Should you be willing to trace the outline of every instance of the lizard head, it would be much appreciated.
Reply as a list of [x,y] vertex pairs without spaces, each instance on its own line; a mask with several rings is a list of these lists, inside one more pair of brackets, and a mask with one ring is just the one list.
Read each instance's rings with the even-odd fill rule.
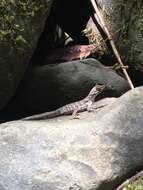
[[105,86],[106,85],[97,83],[91,90],[88,96],[89,99],[94,100],[97,95],[104,90]]
[[104,88],[105,90],[105,85],[103,84],[97,83],[95,86],[96,90],[99,92],[103,91]]
[[90,94],[95,94],[100,92],[103,91],[104,87],[105,89],[105,85],[103,84],[96,83],[96,85],[91,89]]

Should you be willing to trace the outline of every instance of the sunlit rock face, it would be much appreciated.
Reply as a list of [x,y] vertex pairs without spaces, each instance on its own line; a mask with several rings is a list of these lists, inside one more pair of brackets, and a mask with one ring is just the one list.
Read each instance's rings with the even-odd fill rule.
[[[142,87],[129,91],[119,98],[108,98],[95,103],[95,106],[101,107],[93,112],[81,112],[77,121],[70,116],[63,116],[47,120],[33,121],[16,121],[0,124],[0,189],[3,190],[115,190],[120,183],[137,171],[142,169],[143,157],[143,119],[142,115],[143,111],[143,100],[142,96],[143,92],[143,87]],[[102,107],[101,105],[106,105]]]

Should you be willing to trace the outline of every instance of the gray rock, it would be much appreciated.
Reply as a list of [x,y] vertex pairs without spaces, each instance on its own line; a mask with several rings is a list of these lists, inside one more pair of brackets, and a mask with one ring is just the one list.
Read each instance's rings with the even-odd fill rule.
[[143,160],[143,119],[142,115],[143,111],[143,101],[142,97],[143,91],[143,86],[130,91],[117,99],[104,99],[96,103],[96,105],[107,104],[106,106],[91,113],[84,112],[80,114],[80,120],[71,120],[71,116],[65,116],[43,121],[16,121],[5,123],[0,125],[0,188],[3,190],[72,190],[113,190],[123,180],[138,168],[141,168]]
[[20,103],[20,106],[25,108],[29,110],[40,111],[47,111],[59,107],[68,103],[76,101],[81,99],[87,95],[90,89],[94,86],[96,82],[106,84],[108,91],[108,96],[119,96],[125,92],[129,88],[127,83],[125,79],[116,74],[113,70],[109,69],[104,66],[98,61],[94,59],[85,59],[87,60],[67,62],[63,63],[30,68],[25,76],[24,80],[18,93],[15,100]]
[[27,67],[27,65],[35,49],[40,35],[42,31],[47,17],[49,13],[50,7],[52,0],[46,0],[26,2],[17,2],[13,1],[1,1],[0,4],[3,17],[1,17],[0,41],[0,109],[6,105],[13,95],[19,83],[20,82]]
[[143,28],[142,21],[143,9],[143,5],[142,0],[138,0],[137,2],[133,1],[124,1],[104,0],[98,0],[99,4],[100,4],[103,15],[104,21],[105,19],[106,24],[112,35],[119,51],[123,58],[125,63],[130,65],[131,67],[135,69],[139,69],[140,65],[142,65],[143,55],[142,46],[143,48]]

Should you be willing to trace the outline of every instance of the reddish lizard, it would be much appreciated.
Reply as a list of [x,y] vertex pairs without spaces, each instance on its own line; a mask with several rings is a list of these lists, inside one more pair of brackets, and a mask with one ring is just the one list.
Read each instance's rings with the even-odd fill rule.
[[51,49],[48,53],[47,57],[45,61],[46,65],[48,62],[49,64],[54,63],[65,61],[70,61],[74,60],[79,59],[81,60],[86,58],[87,57],[92,53],[96,51],[100,53],[98,54],[101,54],[101,50],[99,46],[96,44],[92,44],[90,45],[75,45],[62,48],[52,50]]
[[83,100],[71,103],[64,106],[54,111],[47,112],[40,114],[39,114],[24,118],[23,120],[38,120],[47,119],[63,115],[68,115],[72,114],[74,119],[75,118],[76,118],[77,113],[80,112],[87,111],[85,110],[90,111],[91,109],[92,103],[93,103],[96,96],[104,90],[105,86],[106,85],[100,84],[96,84],[91,90],[88,95],[88,96],[83,99]]

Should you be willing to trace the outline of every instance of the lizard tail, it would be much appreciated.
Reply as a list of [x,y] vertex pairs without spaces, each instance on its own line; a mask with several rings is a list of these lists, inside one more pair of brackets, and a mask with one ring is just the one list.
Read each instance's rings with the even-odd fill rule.
[[60,115],[61,115],[59,111],[60,110],[56,110],[54,111],[46,112],[41,114],[37,114],[32,116],[26,117],[22,119],[23,121],[32,120],[42,120],[56,117]]

